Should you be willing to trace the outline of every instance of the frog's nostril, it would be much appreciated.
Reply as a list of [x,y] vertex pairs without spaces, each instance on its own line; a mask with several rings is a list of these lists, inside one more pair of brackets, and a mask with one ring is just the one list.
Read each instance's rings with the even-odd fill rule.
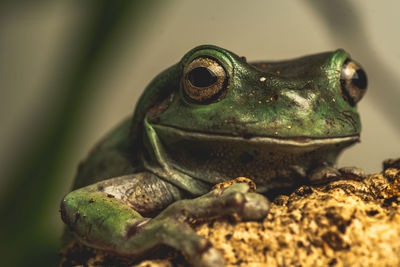
[[362,98],[366,91],[367,87],[367,76],[365,72],[359,64],[352,60],[348,59],[343,63],[340,79],[342,92],[344,99],[352,105],[354,105]]

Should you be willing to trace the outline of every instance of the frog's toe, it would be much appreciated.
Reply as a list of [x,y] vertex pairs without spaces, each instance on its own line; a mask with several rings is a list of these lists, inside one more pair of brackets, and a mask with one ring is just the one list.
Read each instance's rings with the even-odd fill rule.
[[227,195],[234,192],[237,193],[246,193],[252,191],[251,187],[246,183],[235,183],[224,189],[222,189],[223,194],[226,195]]
[[[230,192],[223,192],[227,193],[222,196],[222,200],[226,209],[225,211],[231,210],[231,214],[236,214],[242,220],[259,220],[265,218],[268,213],[270,206],[268,199],[262,195],[257,193],[245,193],[240,190],[235,192],[232,187]],[[245,189],[247,185],[243,184],[237,189]]]
[[218,250],[211,246],[200,255],[198,259],[193,262],[193,265],[197,267],[221,267],[225,266],[225,264],[223,258]]
[[338,179],[341,175],[341,174],[338,169],[335,168],[330,166],[323,166],[314,170],[309,177],[309,182],[312,184],[320,184],[327,183],[333,180]]
[[248,185],[250,189],[246,190],[250,192],[255,192],[256,190],[256,184],[251,179],[244,177],[237,177],[236,179],[224,181],[213,186],[212,189],[212,190],[217,189],[225,189],[235,184],[240,183],[244,183]]
[[245,220],[258,220],[262,219],[266,217],[269,211],[270,207],[270,203],[267,198],[260,194],[256,193],[248,193],[244,195],[245,200],[242,213],[242,219]]
[[344,179],[349,180],[355,180],[359,181],[363,180],[366,176],[366,174],[362,169],[355,167],[343,167],[339,169],[329,166],[323,166],[313,171],[309,178],[310,183],[313,184],[320,184],[325,183],[336,180],[340,180]]
[[344,179],[355,180],[359,181],[365,179],[366,175],[365,171],[359,168],[355,167],[343,167],[339,169],[339,171],[343,177]]

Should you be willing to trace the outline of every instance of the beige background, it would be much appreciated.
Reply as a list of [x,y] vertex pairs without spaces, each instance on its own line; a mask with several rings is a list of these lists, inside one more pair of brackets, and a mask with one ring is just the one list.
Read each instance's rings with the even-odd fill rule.
[[[400,2],[396,0],[386,1],[335,1],[337,5],[326,7],[323,1],[191,1],[163,1],[163,7],[149,12],[133,25],[128,22],[123,28],[116,29],[117,43],[112,53],[103,55],[94,74],[95,78],[87,85],[99,91],[87,106],[78,131],[74,132],[72,137],[74,141],[63,165],[63,184],[54,191],[54,203],[49,204],[54,230],[60,231],[59,215],[54,212],[62,195],[68,191],[78,163],[96,141],[124,117],[131,114],[137,99],[148,82],[163,69],[178,61],[186,51],[200,44],[216,44],[244,56],[249,60],[279,60],[343,47],[366,69],[370,81],[368,92],[359,105],[363,125],[362,142],[346,151],[339,160],[339,166],[355,165],[372,172],[380,172],[382,159],[400,156],[400,67],[400,15]],[[26,9],[13,10],[1,18],[0,37],[0,117],[2,128],[0,132],[0,188],[6,188],[8,175],[14,166],[26,146],[30,145],[42,131],[41,122],[51,116],[58,93],[45,86],[55,73],[61,71],[69,58],[75,56],[73,40],[80,29],[87,22],[86,13],[88,7],[75,1],[51,1]],[[342,19],[337,14],[345,14]],[[135,27],[135,34],[130,33]]]

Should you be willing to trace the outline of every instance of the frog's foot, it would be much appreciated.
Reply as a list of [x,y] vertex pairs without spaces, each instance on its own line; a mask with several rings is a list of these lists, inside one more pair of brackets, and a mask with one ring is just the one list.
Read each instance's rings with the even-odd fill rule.
[[217,188],[206,194],[198,198],[178,201],[169,206],[168,208],[159,214],[156,218],[171,217],[175,217],[176,220],[181,221],[192,222],[204,219],[208,219],[213,217],[232,216],[241,220],[259,220],[265,218],[269,210],[269,202],[267,198],[260,194],[251,191],[250,186],[246,183],[237,183],[225,188]]
[[[185,219],[190,219],[185,213],[185,209],[194,212],[186,200],[178,201],[168,207],[160,214],[153,218],[144,218],[132,209],[113,196],[105,196],[98,192],[83,192],[76,190],[67,195],[61,207],[62,217],[64,221],[77,236],[81,242],[89,246],[106,250],[110,250],[121,255],[136,258],[144,255],[162,245],[166,245],[174,248],[181,252],[194,266],[208,267],[215,266],[224,266],[223,258],[208,240],[198,235],[190,226]],[[196,199],[200,204],[196,206],[202,208],[205,216],[206,205],[201,205],[201,197]],[[211,203],[209,198],[206,203]],[[86,202],[89,205],[81,205]]]
[[354,167],[343,167],[338,169],[331,166],[323,166],[314,170],[309,177],[309,182],[312,184],[321,184],[326,183],[337,180],[355,180],[359,181],[364,179],[366,176],[365,172],[362,169]]
[[[181,200],[173,203],[158,215],[149,221],[142,231],[138,231],[138,236],[132,236],[132,242],[137,242],[141,235],[145,235],[155,241],[152,245],[159,244],[165,244],[183,252],[184,255],[196,266],[224,266],[223,259],[218,251],[212,245],[209,241],[198,235],[194,231],[190,226],[191,223],[215,217],[230,215],[243,220],[258,220],[263,218],[267,215],[269,208],[269,201],[263,196],[257,193],[249,192],[250,188],[247,183],[236,183],[224,189],[218,188],[204,195],[194,199]],[[132,232],[137,232],[136,229]]]
[[[180,250],[195,264],[199,266],[223,266],[223,261],[217,250],[213,248],[210,242],[199,236],[191,229],[187,223],[192,223],[201,220],[229,215],[240,220],[257,220],[265,218],[269,210],[269,202],[265,197],[258,193],[250,192],[250,186],[246,183],[236,183],[226,188],[217,188],[202,196],[194,199],[177,201],[171,205],[152,220],[151,224],[158,224],[168,226],[162,231],[158,232],[159,234],[169,236],[165,238],[164,242],[171,246]],[[168,225],[163,222],[169,221]]]
[[[145,218],[132,208],[137,206],[128,203],[120,188],[125,188],[132,184],[135,185],[137,181],[131,177],[122,177],[92,185],[69,193],[62,202],[61,211],[63,220],[83,243],[93,247],[110,250],[122,255],[133,256],[139,256],[156,248],[160,245],[166,245],[181,251],[188,260],[196,266],[223,266],[223,259],[219,253],[208,240],[200,236],[190,227],[190,223],[201,220],[229,215],[242,220],[258,220],[263,218],[267,215],[269,208],[269,202],[264,196],[250,191],[250,186],[246,183],[237,183],[223,189],[217,188],[206,194],[197,198],[180,200],[174,202],[153,218]],[[154,190],[154,187],[139,187],[143,190]],[[167,197],[169,191],[162,191],[162,196]],[[145,204],[152,206],[150,199],[146,199]],[[161,180],[154,180],[155,184],[165,183]],[[114,194],[108,192],[112,189]],[[128,198],[137,200],[139,198]],[[140,191],[146,194],[151,193]]]

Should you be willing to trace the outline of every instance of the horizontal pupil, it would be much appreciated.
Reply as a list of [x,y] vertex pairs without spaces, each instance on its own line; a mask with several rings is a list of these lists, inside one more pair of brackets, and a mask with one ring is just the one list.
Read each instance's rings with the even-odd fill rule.
[[366,74],[362,69],[358,69],[354,74],[352,78],[351,79],[352,84],[356,86],[360,89],[365,89],[367,86],[367,79]]
[[217,81],[217,77],[212,71],[207,68],[203,67],[197,67],[199,68],[195,68],[188,73],[188,78],[192,85],[198,87],[205,87],[209,86],[213,84]]

